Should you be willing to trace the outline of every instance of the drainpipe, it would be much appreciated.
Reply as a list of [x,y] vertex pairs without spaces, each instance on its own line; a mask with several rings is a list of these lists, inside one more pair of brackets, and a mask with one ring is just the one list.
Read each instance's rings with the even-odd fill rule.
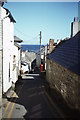
[[1,108],[2,104],[2,29],[1,25],[2,27],[1,22],[1,1],[0,4],[0,120],[2,117],[2,106]]

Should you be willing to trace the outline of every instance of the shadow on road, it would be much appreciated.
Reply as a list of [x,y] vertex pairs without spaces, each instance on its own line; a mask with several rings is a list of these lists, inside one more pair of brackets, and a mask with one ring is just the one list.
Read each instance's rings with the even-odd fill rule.
[[49,107],[46,103],[46,100],[44,100],[45,95],[43,91],[42,90],[43,81],[44,80],[40,79],[39,74],[35,74],[36,73],[32,74],[25,75],[27,74],[25,74],[23,79],[21,80],[17,83],[16,82],[16,86],[15,91],[18,97],[18,98],[15,97],[11,98],[7,98],[9,102],[10,101],[17,104],[24,106],[24,108],[25,108],[27,112],[23,117],[26,118],[51,118],[55,117],[53,118],[61,117],[57,114],[56,110],[52,111],[55,113],[53,113],[49,110],[53,108],[48,109],[50,108]]
[[[50,107],[46,105],[46,101],[44,100],[45,94],[43,90],[42,89],[43,84],[45,87],[46,92],[48,93],[54,102],[59,108],[63,113],[65,115],[65,119],[68,118],[79,118],[80,116],[80,115],[79,111],[70,109],[60,94],[56,91],[52,89],[50,89],[48,83],[44,80],[40,78],[38,73],[33,73],[35,74],[24,74],[23,79],[20,79],[16,84],[16,86],[15,91],[18,96],[18,98],[15,97],[11,98],[7,98],[8,100],[9,101],[14,102],[12,103],[16,103],[20,105],[24,106],[24,108],[25,108],[27,112],[23,117],[26,118],[60,118],[60,116],[58,115],[56,110],[52,110],[52,114],[49,108]],[[19,107],[18,109],[20,110]],[[10,100],[12,99],[12,101]]]

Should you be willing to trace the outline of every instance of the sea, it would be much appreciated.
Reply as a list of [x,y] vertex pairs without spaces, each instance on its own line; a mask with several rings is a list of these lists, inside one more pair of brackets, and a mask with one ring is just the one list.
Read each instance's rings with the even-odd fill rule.
[[[36,52],[40,49],[40,45],[21,45],[22,47],[22,51],[24,51],[28,50],[30,52]],[[43,46],[45,45],[41,45],[41,49]]]

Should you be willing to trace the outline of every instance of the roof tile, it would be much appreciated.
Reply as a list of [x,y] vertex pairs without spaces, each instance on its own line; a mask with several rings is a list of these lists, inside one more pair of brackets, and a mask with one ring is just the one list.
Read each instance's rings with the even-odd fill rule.
[[66,42],[63,42],[56,47],[54,51],[53,49],[53,51],[50,55],[49,54],[47,58],[52,60],[58,63],[66,68],[79,75],[80,75],[80,66],[79,68],[80,62],[80,30],[74,37],[67,40],[64,41]]

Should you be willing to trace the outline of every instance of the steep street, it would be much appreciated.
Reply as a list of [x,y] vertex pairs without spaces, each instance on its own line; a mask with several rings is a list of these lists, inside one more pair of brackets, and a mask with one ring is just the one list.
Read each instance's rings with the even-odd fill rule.
[[45,90],[44,89],[44,80],[43,80],[38,76],[40,75],[35,73],[33,74],[27,74],[23,75],[23,77],[22,81],[19,82],[16,87],[18,88],[11,98],[8,97],[7,99],[8,101],[6,106],[3,112],[3,118],[25,118],[23,119],[28,118],[61,118],[61,116],[53,104],[50,100],[50,99],[46,94]]
[[80,118],[80,79],[79,81],[80,75],[80,52],[79,54],[80,48],[80,1],[74,2],[50,2],[49,0],[44,2],[36,2],[33,0],[33,2],[27,2],[27,0],[23,1],[14,2],[10,2],[6,0],[0,0],[0,120],[6,119],[10,120],[21,119],[26,120],[24,119],[39,118],[62,118],[65,120],[68,118],[72,119],[73,118]]

